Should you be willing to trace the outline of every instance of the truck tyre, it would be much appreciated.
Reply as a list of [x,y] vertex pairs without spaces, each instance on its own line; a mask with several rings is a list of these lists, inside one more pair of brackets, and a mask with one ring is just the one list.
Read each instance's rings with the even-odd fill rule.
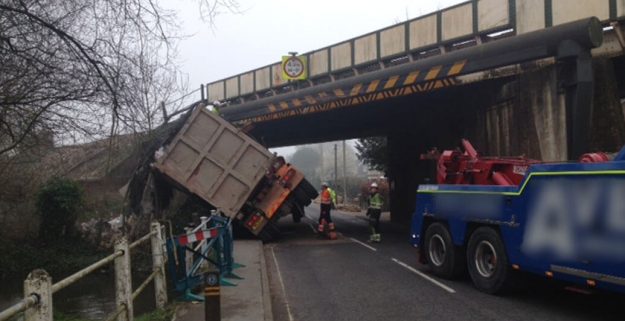
[[298,189],[302,189],[306,194],[308,197],[308,199],[314,199],[319,196],[318,195],[316,188],[305,179],[299,184]]
[[427,262],[433,273],[438,276],[449,279],[457,277],[463,271],[464,267],[463,255],[461,249],[454,245],[450,234],[446,226],[440,223],[433,223],[426,230],[424,242],[424,250]]
[[302,218],[304,215],[304,211],[300,204],[296,203],[294,204],[293,205],[291,210],[292,218],[294,223],[300,223]]
[[511,277],[511,273],[505,248],[498,232],[494,229],[490,227],[480,227],[474,231],[469,239],[467,253],[468,270],[475,287],[484,292],[491,294],[498,293],[508,288]]
[[312,200],[309,195],[301,185],[300,187],[296,188],[293,193],[294,202],[295,202],[299,203],[302,207],[310,205],[312,201]]

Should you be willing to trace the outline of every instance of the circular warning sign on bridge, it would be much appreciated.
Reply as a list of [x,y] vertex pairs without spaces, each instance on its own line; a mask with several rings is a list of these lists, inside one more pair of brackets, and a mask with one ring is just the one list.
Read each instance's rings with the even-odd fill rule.
[[283,56],[282,62],[283,80],[297,80],[306,79],[306,64],[305,57],[291,56]]

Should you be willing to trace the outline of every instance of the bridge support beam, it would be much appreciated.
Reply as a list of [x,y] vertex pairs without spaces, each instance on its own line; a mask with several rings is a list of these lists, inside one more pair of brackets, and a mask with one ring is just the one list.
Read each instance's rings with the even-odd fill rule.
[[415,126],[400,126],[406,128],[405,130],[396,132],[387,136],[388,144],[388,151],[389,167],[387,173],[389,179],[390,191],[390,200],[391,221],[404,224],[409,222],[414,211],[416,198],[416,191],[419,184],[424,182],[424,178],[428,173],[422,168],[423,164],[419,160],[420,154],[427,148],[424,143],[424,139],[419,137],[418,132],[414,130]]
[[558,60],[563,63],[559,81],[566,94],[566,118],[568,157],[569,160],[576,160],[583,154],[589,150],[592,114],[594,82],[591,53],[589,48],[582,46],[575,41],[565,40],[558,46]]

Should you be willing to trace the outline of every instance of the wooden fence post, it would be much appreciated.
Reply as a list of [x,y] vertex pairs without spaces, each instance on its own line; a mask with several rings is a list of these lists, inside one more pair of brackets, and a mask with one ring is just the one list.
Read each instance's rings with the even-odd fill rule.
[[116,321],[133,321],[134,316],[133,315],[132,282],[130,259],[130,250],[129,245],[125,237],[117,241],[115,245],[115,251],[122,251],[124,254],[116,258],[114,263],[115,267],[115,297],[117,305],[125,305],[125,313],[120,313]]
[[151,242],[153,266],[153,271],[158,271],[155,276],[154,283],[156,306],[158,308],[164,308],[168,300],[167,296],[164,253],[163,250],[163,238],[161,232],[161,225],[157,222],[153,222],[151,225],[151,232],[154,233],[151,238]]
[[38,303],[24,312],[25,321],[53,321],[52,280],[48,273],[44,270],[39,269],[32,271],[24,282],[24,298],[34,294],[38,297]]

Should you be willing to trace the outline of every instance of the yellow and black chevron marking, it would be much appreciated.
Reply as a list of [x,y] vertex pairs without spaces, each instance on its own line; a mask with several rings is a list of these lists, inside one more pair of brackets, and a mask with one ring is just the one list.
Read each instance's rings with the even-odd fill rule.
[[214,286],[212,287],[205,287],[204,290],[204,295],[207,296],[219,296],[220,294],[220,287]]
[[337,108],[350,106],[402,96],[431,91],[452,86],[458,83],[454,77],[460,74],[468,61],[462,60],[449,65],[434,66],[426,70],[415,70],[407,74],[391,76],[385,79],[376,79],[366,83],[358,83],[350,88],[337,88],[329,92],[322,91],[312,95],[306,96],[302,99],[295,99],[268,105],[266,114],[241,121],[243,122],[260,122],[331,110]]

